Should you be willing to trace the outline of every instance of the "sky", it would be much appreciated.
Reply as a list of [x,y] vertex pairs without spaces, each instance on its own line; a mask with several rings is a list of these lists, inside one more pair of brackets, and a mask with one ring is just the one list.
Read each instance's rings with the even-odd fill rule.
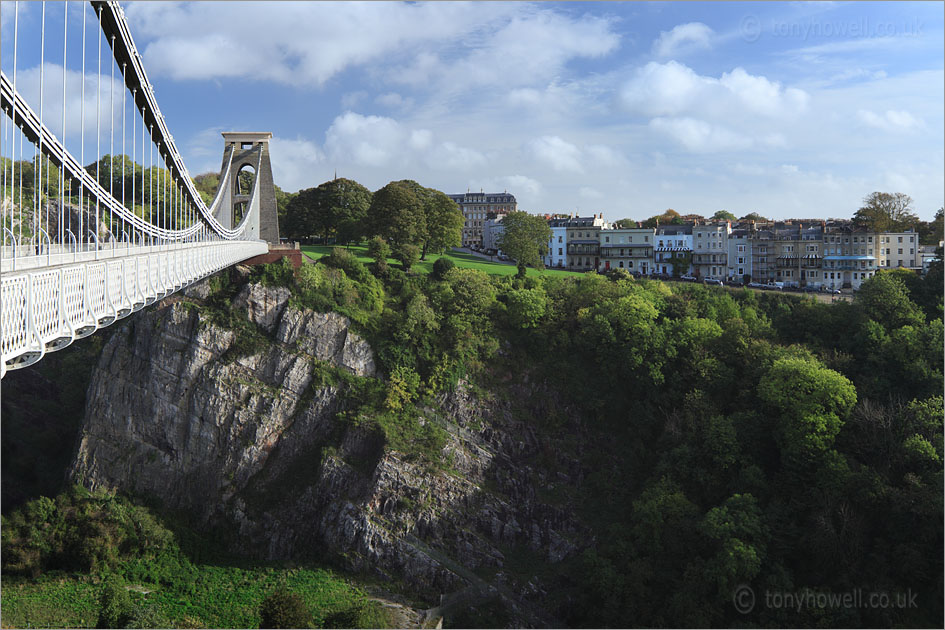
[[[740,216],[754,211],[771,218],[851,217],[871,191],[909,193],[920,218],[930,220],[945,198],[945,47],[942,3],[879,2],[649,3],[464,2],[371,3],[131,2],[122,5],[164,115],[191,174],[220,170],[223,131],[272,131],[271,157],[276,184],[288,192],[315,186],[337,174],[376,190],[392,180],[411,179],[448,193],[475,191],[514,193],[522,210],[643,219],[669,209],[708,216],[723,209]],[[17,31],[18,91],[38,94],[40,3],[20,3]],[[47,32],[44,69],[49,77],[62,75],[63,4],[48,2]],[[111,78],[105,63],[100,82],[95,64],[87,60],[85,101],[90,107],[97,93],[108,103]],[[9,77],[12,60],[13,2],[2,1],[2,67]],[[67,82],[82,86],[80,35],[70,33],[67,45]],[[67,95],[67,128],[91,130],[91,121]],[[44,91],[48,111],[61,113],[61,86]],[[83,5],[71,2],[68,19],[73,27],[81,24]],[[91,57],[95,44],[90,29],[86,49]],[[86,156],[95,139],[86,135]]]

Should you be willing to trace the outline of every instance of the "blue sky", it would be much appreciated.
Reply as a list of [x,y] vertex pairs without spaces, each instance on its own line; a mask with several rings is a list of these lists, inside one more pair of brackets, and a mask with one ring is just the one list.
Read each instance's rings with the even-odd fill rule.
[[[769,217],[850,217],[872,190],[911,194],[918,216],[929,220],[944,201],[943,3],[345,3],[153,2],[123,4],[164,114],[192,173],[219,169],[223,130],[273,131],[272,158],[276,183],[288,191],[316,185],[338,173],[374,189],[404,177],[447,192],[509,190],[528,211],[603,212],[606,219],[649,217],[668,208],[707,215],[724,208],[740,216],[753,210]],[[38,64],[38,46],[25,44],[36,31],[40,5],[20,3],[18,70],[24,93]],[[3,71],[11,64],[12,2],[2,2]],[[62,45],[51,41],[46,48],[47,72],[61,71]],[[47,29],[62,29],[62,4],[47,3]],[[72,34],[67,66],[77,70],[82,46]],[[75,2],[69,20],[81,23],[81,8]]]

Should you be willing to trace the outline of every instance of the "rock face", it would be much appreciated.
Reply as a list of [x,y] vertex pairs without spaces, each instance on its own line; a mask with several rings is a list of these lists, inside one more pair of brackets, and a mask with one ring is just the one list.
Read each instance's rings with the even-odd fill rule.
[[[197,303],[207,296],[207,288],[197,285],[186,292],[190,301],[167,302],[130,320],[110,337],[90,381],[84,425],[72,472],[77,481],[91,487],[106,487],[159,497],[166,506],[187,511],[204,524],[222,525],[233,531],[241,552],[269,559],[335,558],[351,569],[398,581],[434,602],[441,594],[472,589],[513,602],[518,624],[555,624],[542,610],[542,585],[536,580],[517,581],[505,575],[506,553],[524,550],[545,562],[558,562],[590,541],[566,505],[540,501],[539,490],[582,478],[578,462],[559,458],[553,473],[532,463],[549,449],[533,428],[514,418],[507,405],[474,397],[464,385],[440,398],[438,408],[425,410],[420,422],[437,422],[448,434],[441,458],[450,465],[438,467],[388,448],[378,428],[356,423],[341,413],[349,408],[344,382],[322,378],[326,364],[362,378],[379,377],[372,350],[343,316],[296,309],[287,290],[247,284],[233,303],[270,338],[262,351],[237,357],[237,333],[210,324]],[[553,394],[535,389],[517,394],[547,401]]]

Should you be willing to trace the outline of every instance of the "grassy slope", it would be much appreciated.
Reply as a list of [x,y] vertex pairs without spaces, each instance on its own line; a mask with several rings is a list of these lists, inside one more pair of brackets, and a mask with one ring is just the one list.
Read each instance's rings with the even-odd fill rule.
[[[457,267],[477,269],[491,275],[513,275],[518,272],[516,266],[495,261],[490,261],[468,253],[452,251],[443,255],[453,260]],[[333,246],[302,245],[301,249],[306,255],[315,260],[329,254]],[[530,268],[526,271],[529,276],[549,275],[579,277],[581,273],[550,269],[538,270]],[[441,256],[436,254],[429,254],[426,260],[420,262],[412,268],[414,272],[426,274],[431,273],[433,264]],[[361,262],[369,263],[373,260],[368,257],[366,247],[358,245],[349,247]],[[399,266],[399,262],[389,258],[390,264]]]
[[[358,626],[386,626],[384,615],[360,590],[328,571],[317,569],[284,569],[197,565],[198,572],[192,593],[182,593],[174,589],[148,584],[132,585],[137,592],[148,591],[144,596],[132,591],[132,597],[144,597],[163,617],[179,627],[253,628],[259,625],[258,609],[263,598],[281,584],[302,596],[312,613],[316,627],[321,627],[329,615],[357,607],[362,607]],[[4,580],[2,627],[96,627],[102,586],[97,579],[85,576],[52,573],[34,581],[18,579]]]

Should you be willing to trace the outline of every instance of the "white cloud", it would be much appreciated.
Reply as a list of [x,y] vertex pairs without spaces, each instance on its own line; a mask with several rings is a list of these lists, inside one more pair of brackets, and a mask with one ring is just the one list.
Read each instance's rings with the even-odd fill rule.
[[[42,117],[45,124],[76,158],[81,160],[81,130],[85,136],[85,161],[90,162],[95,159],[96,147],[100,147],[102,153],[121,153],[123,130],[125,137],[125,152],[130,155],[137,148],[140,153],[140,119],[137,119],[138,143],[132,147],[132,125],[135,120],[130,98],[119,78],[113,82],[108,74],[96,75],[67,69],[65,75],[66,89],[65,98],[65,138],[62,137],[63,125],[63,68],[61,64],[45,62],[41,67],[18,69],[16,77],[16,90],[33,109],[36,114],[40,115],[40,75],[43,74]],[[122,98],[124,94],[126,102],[125,127],[122,127]],[[100,130],[100,138],[95,137],[97,125]]]
[[886,131],[911,131],[922,126],[922,122],[907,111],[901,110],[887,110],[884,114],[880,115],[868,110],[861,109],[857,112],[857,116],[860,121],[868,126]]
[[659,57],[671,57],[701,49],[707,49],[711,47],[711,42],[714,32],[711,28],[701,22],[692,22],[675,26],[671,31],[661,31],[659,38],[653,43],[653,53]]
[[335,118],[326,133],[325,149],[333,159],[346,161],[357,165],[370,166],[385,166],[402,153],[408,135],[400,124],[392,118],[376,116],[365,116],[349,111]]
[[151,73],[176,79],[243,78],[297,85],[322,85],[349,68],[363,67],[383,80],[416,85],[438,82],[455,86],[458,75],[465,84],[527,83],[554,76],[569,59],[600,56],[615,50],[619,42],[609,19],[587,15],[575,18],[537,5],[522,3],[276,3],[270,2],[198,3],[130,3],[125,11],[146,42],[143,55]]
[[486,163],[486,157],[481,153],[472,149],[461,147],[452,142],[443,142],[426,155],[425,159],[428,166],[437,169],[449,170],[457,172],[466,172],[477,169]]
[[805,91],[794,88],[782,89],[780,83],[770,81],[762,76],[755,76],[748,74],[743,68],[737,67],[730,73],[724,73],[719,81],[720,85],[727,89],[745,109],[758,114],[771,117],[801,113],[806,110],[809,97]]
[[434,133],[429,129],[415,128],[389,117],[363,115],[349,111],[336,118],[326,133],[325,151],[334,160],[364,167],[381,167],[396,164],[402,166],[423,164],[432,169],[459,172],[475,171],[487,162],[486,156],[477,150],[462,146],[451,140],[437,141]]
[[805,91],[795,88],[783,89],[779,82],[769,80],[765,77],[752,75],[739,66],[717,79],[697,74],[689,67],[674,61],[663,64],[651,62],[640,68],[621,90],[621,101],[629,112],[649,116],[671,116],[684,114],[730,118],[745,113],[771,118],[796,115],[805,112],[810,97]]
[[270,141],[270,152],[274,179],[284,190],[293,191],[317,185],[312,182],[311,173],[315,172],[317,167],[324,163],[324,156],[315,143],[300,137],[289,139],[274,136]]
[[686,117],[682,118],[666,118],[658,117],[650,121],[650,126],[654,129],[671,137],[678,142],[689,151],[701,153],[716,152],[747,149],[753,146],[753,140],[719,125],[714,125],[704,121]]
[[569,171],[581,173],[584,169],[581,163],[581,152],[579,148],[557,136],[543,136],[528,143],[527,149],[535,159],[559,172]]

